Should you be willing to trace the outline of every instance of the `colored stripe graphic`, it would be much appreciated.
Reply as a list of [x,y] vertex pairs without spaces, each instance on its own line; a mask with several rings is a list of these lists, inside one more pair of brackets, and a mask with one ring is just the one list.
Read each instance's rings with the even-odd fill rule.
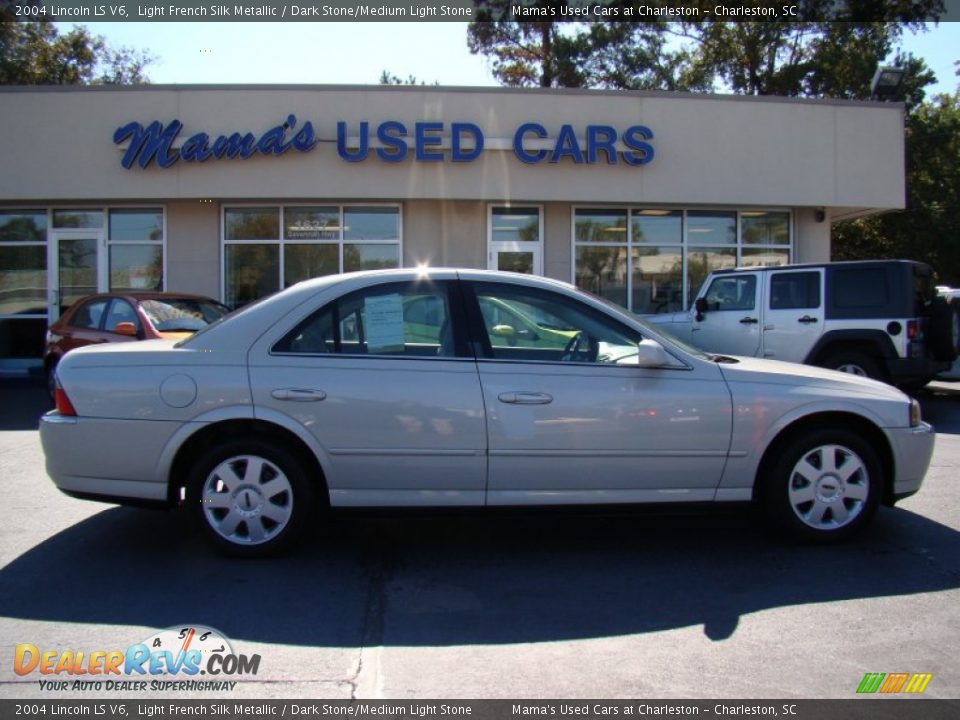
[[906,683],[910,673],[890,673],[886,680],[880,688],[879,693],[899,693]]
[[907,693],[923,693],[933,676],[929,673],[915,673],[910,679],[904,691]]
[[879,687],[885,676],[885,673],[866,673],[857,689],[856,693],[875,693]]
[[916,694],[923,693],[934,676],[930,673],[866,673],[855,691],[859,694],[872,694],[877,692],[886,694],[907,693]]

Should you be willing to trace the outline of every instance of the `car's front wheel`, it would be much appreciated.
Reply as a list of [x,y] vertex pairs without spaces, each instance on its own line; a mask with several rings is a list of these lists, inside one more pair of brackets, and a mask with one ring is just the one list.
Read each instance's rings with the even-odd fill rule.
[[317,509],[315,489],[298,457],[283,446],[255,438],[233,440],[209,449],[194,465],[187,484],[187,502],[207,534],[221,550],[236,556],[261,557],[288,549],[299,540]]
[[830,542],[846,539],[861,530],[870,520],[878,507],[882,490],[882,474],[879,460],[871,445],[858,435],[842,428],[827,428],[801,434],[792,440],[778,455],[762,487],[762,499],[769,518],[776,527],[797,538],[817,542]]

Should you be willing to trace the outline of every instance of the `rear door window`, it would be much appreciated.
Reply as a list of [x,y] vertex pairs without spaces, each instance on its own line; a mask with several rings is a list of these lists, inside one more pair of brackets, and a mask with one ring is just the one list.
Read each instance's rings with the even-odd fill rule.
[[99,329],[108,300],[106,299],[94,299],[83,304],[72,316],[68,324],[72,327],[82,329]]
[[820,272],[816,271],[804,272],[773,273],[771,277],[770,294],[770,309],[774,310],[787,309],[814,309],[819,307],[821,302],[820,281]]

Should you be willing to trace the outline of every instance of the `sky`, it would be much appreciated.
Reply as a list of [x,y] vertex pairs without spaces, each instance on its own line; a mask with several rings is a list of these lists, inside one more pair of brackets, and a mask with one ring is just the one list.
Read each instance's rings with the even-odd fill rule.
[[[467,23],[423,22],[383,23],[359,22],[192,23],[128,22],[124,23],[85,23],[93,33],[104,36],[112,46],[130,46],[148,51],[158,58],[147,70],[151,81],[156,84],[278,84],[376,84],[384,70],[405,79],[411,74],[421,81],[456,86],[496,86],[485,57],[471,54],[466,44]],[[960,23],[941,23],[920,34],[904,33],[903,48],[924,59],[937,75],[938,84],[929,89],[933,93],[955,91],[959,82],[954,64],[960,57]],[[73,24],[60,22],[61,29],[68,29]]]

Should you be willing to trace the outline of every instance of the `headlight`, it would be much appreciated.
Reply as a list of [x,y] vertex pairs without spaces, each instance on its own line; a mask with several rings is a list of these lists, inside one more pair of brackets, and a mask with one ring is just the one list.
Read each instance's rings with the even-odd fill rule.
[[910,420],[910,426],[913,427],[920,425],[921,421],[921,410],[919,402],[915,399],[911,399],[910,404],[909,418]]

